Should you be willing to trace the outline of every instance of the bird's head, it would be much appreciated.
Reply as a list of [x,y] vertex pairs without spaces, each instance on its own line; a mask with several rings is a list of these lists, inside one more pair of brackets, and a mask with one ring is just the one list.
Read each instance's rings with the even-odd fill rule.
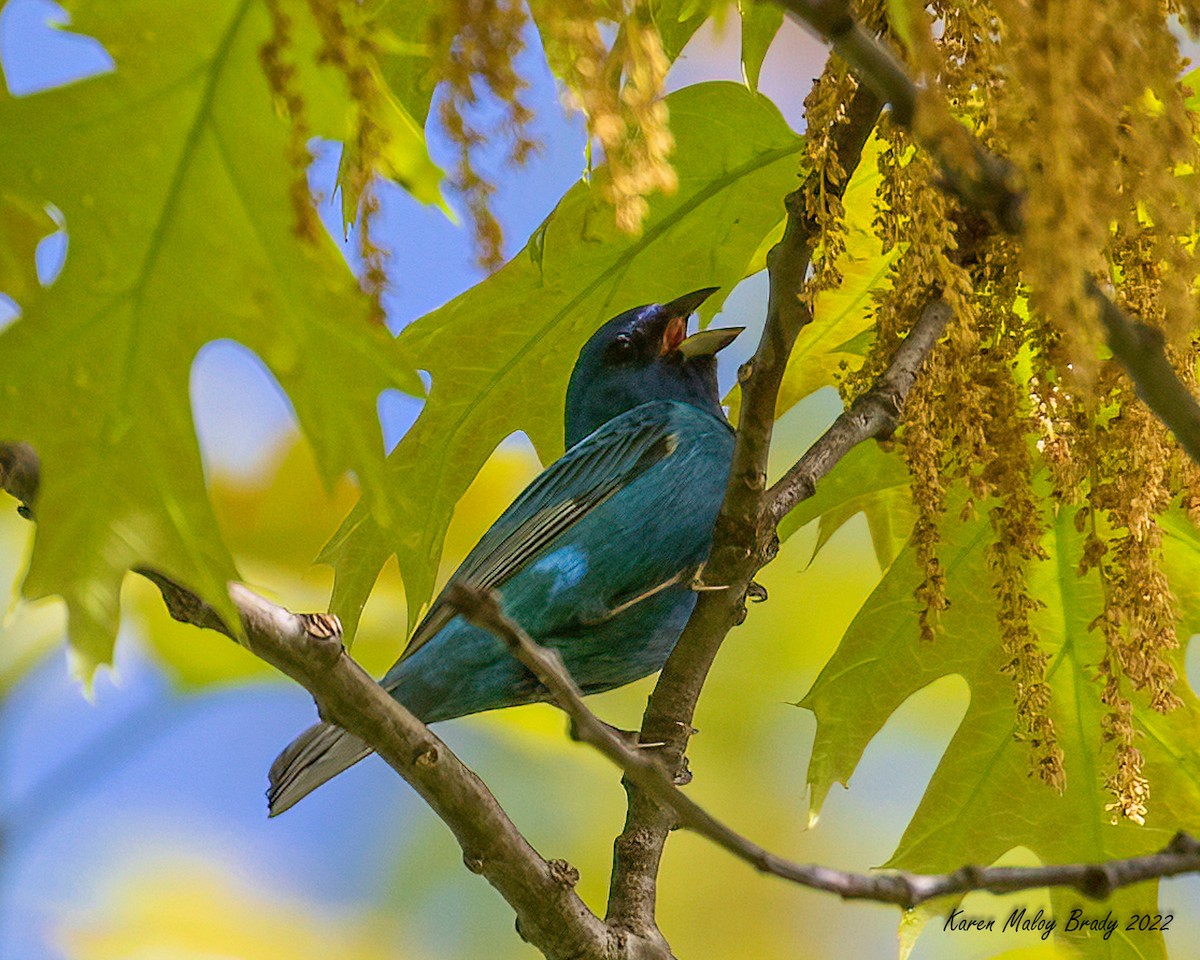
[[688,317],[718,288],[704,288],[663,304],[650,304],[626,311],[601,326],[583,346],[568,385],[565,416],[566,440],[568,448],[612,418],[639,405],[656,400],[672,400],[689,403],[721,417],[715,354],[734,340],[743,328],[709,329],[687,336]]

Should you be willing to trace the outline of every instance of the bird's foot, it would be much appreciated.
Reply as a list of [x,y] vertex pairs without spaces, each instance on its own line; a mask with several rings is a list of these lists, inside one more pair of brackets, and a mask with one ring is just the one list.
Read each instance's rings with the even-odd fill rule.
[[696,592],[701,592],[716,591],[728,589],[729,584],[711,584],[706,582],[703,577],[706,566],[706,561],[698,566],[690,584],[690,588]]
[[[644,743],[639,740],[640,732],[621,729],[599,720],[597,721],[611,734],[621,741],[628,749],[650,749],[665,746],[663,742],[653,743]],[[568,734],[572,740],[579,741],[583,739],[579,733],[574,717],[568,719]]]

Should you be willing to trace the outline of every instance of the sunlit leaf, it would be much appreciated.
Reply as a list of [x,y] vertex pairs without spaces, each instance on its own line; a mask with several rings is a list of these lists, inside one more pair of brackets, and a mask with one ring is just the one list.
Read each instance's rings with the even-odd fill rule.
[[[1151,791],[1146,826],[1108,824],[1105,766],[1113,751],[1103,740],[1101,690],[1095,667],[1103,654],[1103,638],[1087,626],[1103,606],[1097,571],[1081,579],[1076,574],[1083,536],[1075,531],[1074,510],[1062,509],[1042,542],[1051,559],[1032,565],[1029,589],[1046,607],[1034,614],[1034,628],[1050,656],[1051,713],[1065,757],[1066,789],[1060,796],[1031,774],[1030,747],[1015,736],[1014,684],[1001,670],[1006,658],[1000,644],[987,550],[993,534],[986,518],[944,524],[941,555],[951,603],[933,643],[919,639],[914,591],[923,575],[908,548],[898,556],[849,629],[838,650],[801,704],[817,714],[818,729],[809,770],[813,811],[820,809],[833,782],[847,783],[868,744],[893,712],[911,695],[942,676],[960,674],[971,687],[970,704],[888,866],[939,873],[969,862],[990,863],[1015,846],[1026,847],[1046,863],[1099,861],[1160,850],[1177,829],[1200,829],[1200,702],[1183,681],[1175,688],[1184,705],[1165,716],[1156,713],[1136,694],[1134,716]],[[1200,536],[1180,514],[1167,519],[1166,563],[1181,611],[1180,634],[1186,636],[1200,629]],[[1161,957],[1165,953],[1160,933],[1121,931],[1108,940],[1071,938],[1087,957]],[[1117,916],[1155,911],[1157,887],[1151,883],[1120,890],[1105,905]],[[1066,917],[1079,895],[1059,890],[1051,895],[1057,916]],[[1173,660],[1183,675],[1182,651]]]
[[[235,572],[208,504],[187,389],[192,360],[203,343],[226,336],[256,351],[287,391],[327,483],[351,468],[376,503],[384,467],[376,421],[376,397],[389,386],[420,392],[414,369],[387,333],[367,323],[367,304],[330,241],[308,246],[293,236],[286,122],[278,116],[258,56],[270,30],[266,6],[247,0],[161,4],[140,0],[78,4],[76,26],[104,42],[118,64],[116,72],[23,99],[0,93],[0,130],[13,131],[0,154],[0,184],[26,210],[53,203],[64,215],[71,243],[64,271],[52,287],[34,290],[21,303],[24,316],[0,335],[0,436],[28,440],[43,459],[37,540],[24,590],[30,598],[58,594],[68,602],[71,635],[84,671],[109,657],[117,623],[120,582],[127,567],[151,564],[229,612],[223,585]],[[293,34],[301,84],[315,133],[336,134],[326,123],[347,113],[343,86],[330,68],[314,63],[319,38],[296,2]]]
[[739,0],[738,7],[741,19],[741,58],[743,71],[748,85],[752,90],[757,90],[762,64],[770,46],[782,24],[784,11],[782,6],[762,0]]
[[[581,344],[599,324],[622,310],[712,284],[728,290],[743,276],[748,261],[777,221],[782,197],[795,181],[801,142],[770,103],[733,83],[709,83],[686,88],[669,97],[680,187],[673,196],[653,198],[642,236],[632,238],[616,229],[611,208],[583,182],[574,186],[520,254],[481,284],[407,328],[399,338],[433,377],[426,408],[390,458],[395,523],[388,530],[356,509],[324,554],[337,568],[334,607],[349,626],[355,622],[379,568],[392,552],[397,554],[414,618],[431,593],[446,526],[454,504],[493,448],[508,434],[524,430],[547,463],[561,453],[563,399],[568,376]],[[705,304],[706,317],[714,313],[723,298],[719,294]]]
[[[876,162],[880,144],[874,136],[866,143],[861,160],[845,191],[846,250],[836,261],[844,280],[837,288],[819,291],[814,305],[812,322],[801,331],[789,360],[778,398],[776,414],[779,418],[804,398],[822,387],[835,384],[838,373],[859,369],[870,345],[870,334],[874,321],[874,294],[889,287],[889,271],[902,251],[898,246],[885,254],[872,226],[876,210],[876,193],[881,178]],[[740,392],[735,388],[727,399],[735,423],[740,402]]]

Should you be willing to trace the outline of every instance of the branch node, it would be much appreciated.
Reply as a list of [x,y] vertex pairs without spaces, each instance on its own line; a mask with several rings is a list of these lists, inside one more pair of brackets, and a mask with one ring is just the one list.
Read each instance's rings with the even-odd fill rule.
[[301,615],[304,626],[309,636],[316,640],[325,640],[337,637],[340,644],[343,629],[339,619],[335,615],[328,613],[310,613]]
[[440,756],[436,746],[431,746],[424,749],[418,750],[414,758],[414,763],[418,766],[426,768],[434,766],[439,760]]
[[574,888],[580,879],[580,871],[564,859],[552,859],[548,863],[551,875],[555,882],[565,888]]
[[744,485],[750,490],[756,492],[760,492],[766,488],[766,472],[757,469],[744,471],[741,478]]
[[1098,865],[1090,865],[1084,871],[1077,888],[1084,895],[1094,900],[1102,900],[1108,898],[1116,887],[1115,879],[1107,867]]
[[342,625],[335,615],[327,613],[308,613],[297,615],[306,637],[311,643],[312,648],[322,661],[326,669],[332,668],[345,651],[342,641]]
[[29,444],[22,442],[0,443],[0,488],[6,491],[20,502],[18,509],[19,515],[28,520],[33,520],[33,505],[37,495],[40,479],[40,463],[36,453]]
[[478,875],[483,873],[485,865],[484,861],[481,857],[477,857],[468,853],[464,853],[463,860],[464,866],[472,873]]

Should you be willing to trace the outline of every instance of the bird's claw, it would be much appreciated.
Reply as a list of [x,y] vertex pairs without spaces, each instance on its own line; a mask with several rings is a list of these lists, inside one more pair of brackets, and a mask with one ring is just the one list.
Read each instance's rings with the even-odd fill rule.
[[[621,729],[597,719],[598,722],[611,734],[621,741],[627,748],[635,750],[657,748],[665,746],[665,742],[649,743],[640,742],[640,732]],[[579,741],[584,739],[580,734],[575,720],[572,716],[568,721],[568,734],[572,740]]]
[[709,584],[704,581],[703,576],[706,567],[706,563],[701,563],[697,568],[689,587],[695,592],[715,591],[728,589],[729,584]]

